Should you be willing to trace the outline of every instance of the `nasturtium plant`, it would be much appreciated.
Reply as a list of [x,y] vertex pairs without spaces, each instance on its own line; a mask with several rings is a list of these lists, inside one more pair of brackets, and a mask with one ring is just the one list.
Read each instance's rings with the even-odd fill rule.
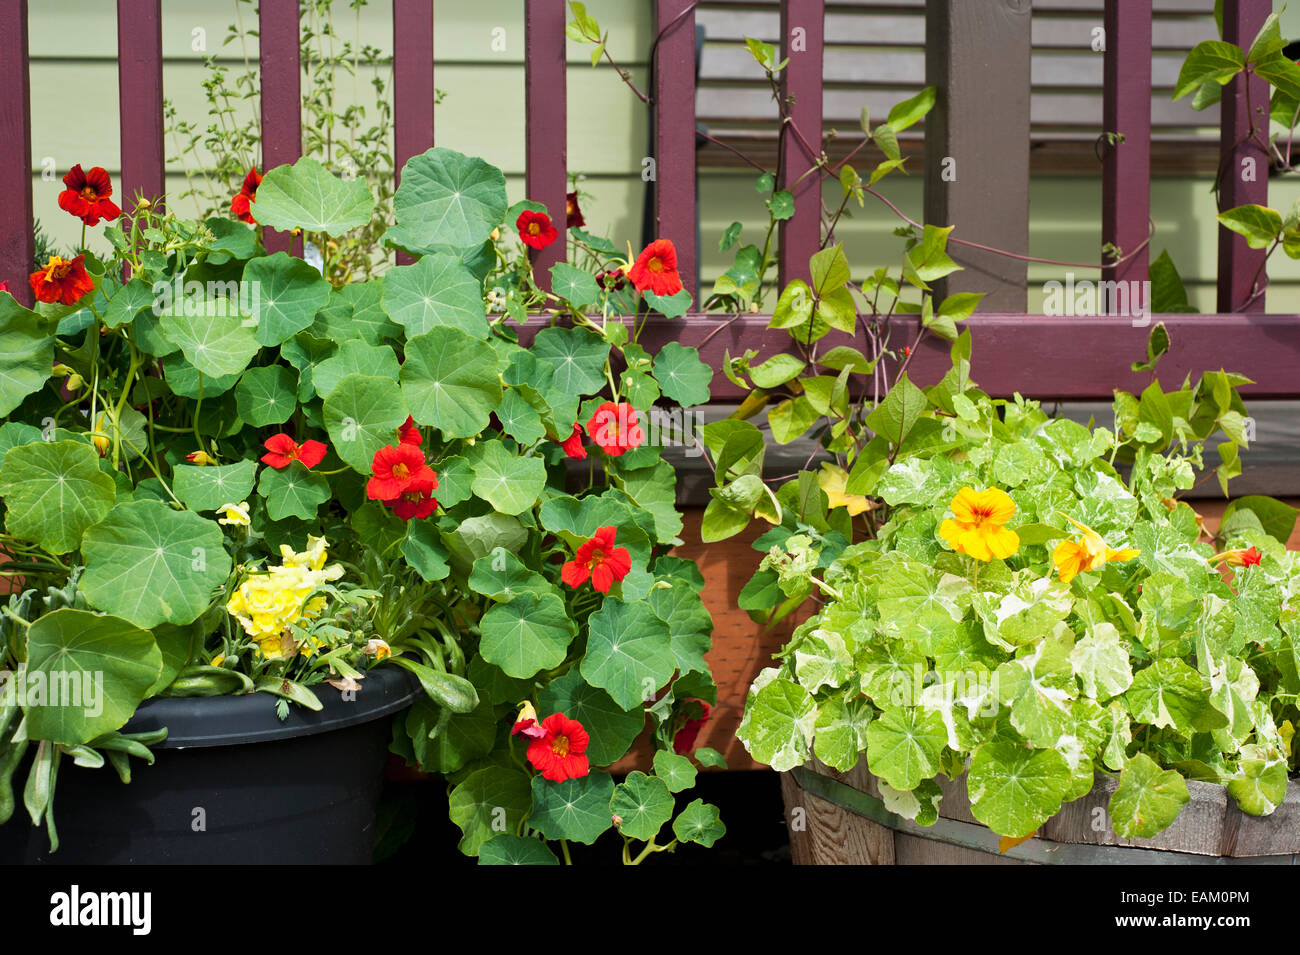
[[[283,719],[292,706],[320,709],[323,693],[365,691],[366,672],[378,665],[402,667],[425,692],[393,722],[392,751],[410,765],[446,777],[461,850],[487,864],[550,863],[605,835],[631,864],[690,841],[709,846],[726,832],[715,808],[689,796],[698,765],[718,765],[713,750],[693,762],[694,738],[717,694],[705,660],[713,629],[695,564],[670,554],[683,527],[664,446],[687,442],[681,408],[708,401],[712,373],[694,349],[672,343],[654,352],[639,341],[647,308],[675,317],[691,305],[668,238],[633,257],[587,231],[549,275],[535,275],[529,255],[557,235],[540,203],[507,204],[505,175],[485,161],[439,147],[411,159],[403,173],[386,242],[414,259],[351,285],[339,260],[349,232],[371,229],[375,200],[366,184],[308,157],[249,179],[233,219],[186,220],[141,201],[126,228],[106,226],[114,257],[52,261],[32,277],[35,311],[0,291],[0,456],[4,574],[17,583],[0,618],[0,824],[14,813],[14,773],[29,765],[25,809],[57,846],[52,794],[62,756],[130,776],[127,754],[147,759],[160,734],[132,734],[129,719],[153,697],[259,693]],[[27,680],[66,681],[92,669],[103,674],[103,706],[92,718],[76,706],[38,704],[11,689]],[[318,263],[263,248],[263,229],[300,232],[324,258]],[[644,738],[646,771],[616,783],[611,771]]]

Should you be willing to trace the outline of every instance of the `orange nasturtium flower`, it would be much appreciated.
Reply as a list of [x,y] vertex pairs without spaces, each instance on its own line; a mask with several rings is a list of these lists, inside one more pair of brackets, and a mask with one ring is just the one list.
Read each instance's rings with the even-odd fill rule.
[[1211,563],[1221,562],[1229,566],[1246,566],[1259,565],[1262,560],[1262,555],[1253,544],[1250,548],[1246,549],[1227,550],[1215,555],[1209,559]]
[[1083,533],[1079,541],[1066,540],[1057,545],[1053,552],[1053,560],[1062,582],[1069,583],[1077,574],[1095,570],[1109,561],[1126,562],[1141,552],[1131,548],[1113,549],[1092,529],[1066,515],[1062,515]]
[[978,560],[989,561],[995,557],[1004,559],[1016,553],[1020,545],[1017,533],[1004,526],[1016,512],[1016,505],[1003,490],[993,488],[977,491],[964,486],[953,499],[950,505],[954,518],[943,520],[938,533],[956,552],[966,554]]

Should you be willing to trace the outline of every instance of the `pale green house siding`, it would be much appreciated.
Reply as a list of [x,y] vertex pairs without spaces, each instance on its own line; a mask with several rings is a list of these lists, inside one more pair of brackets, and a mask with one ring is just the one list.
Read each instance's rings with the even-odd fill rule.
[[[44,227],[64,246],[77,241],[80,224],[56,208],[61,176],[73,163],[106,166],[120,182],[115,4],[109,0],[30,0],[33,118],[32,141],[36,211]],[[523,0],[436,3],[435,37],[436,85],[448,94],[437,114],[437,143],[487,158],[507,172],[513,199],[524,197]],[[595,196],[584,207],[590,228],[619,242],[638,243],[645,183],[640,179],[646,140],[646,112],[607,65],[590,68],[587,48],[569,44],[567,152],[570,170],[585,174],[583,188]],[[190,121],[205,123],[203,45],[234,68],[242,62],[238,45],[221,46],[235,15],[236,0],[164,0],[165,94]],[[1216,246],[1209,181],[1157,178],[1153,183],[1154,251],[1169,249],[1187,281],[1194,305],[1213,311]],[[1100,178],[1036,178],[1031,187],[1031,255],[1074,261],[1096,261],[1100,239]],[[707,281],[728,266],[730,257],[718,253],[716,238],[733,219],[745,223],[747,241],[760,241],[762,207],[748,173],[705,169],[700,176],[703,269]],[[652,39],[650,4],[644,0],[588,0],[588,7],[610,34],[610,51],[643,88],[646,81],[644,56]],[[895,221],[886,208],[870,204],[838,228],[857,271],[896,261]],[[1272,312],[1300,312],[1300,264],[1277,255],[1267,304]],[[391,4],[372,0],[361,22],[361,40],[384,49],[391,49]],[[921,218],[920,170],[910,178],[894,177],[886,183],[888,192],[910,216]],[[1032,264],[1030,308],[1041,308],[1043,281],[1061,277],[1062,268]],[[1296,182],[1273,179],[1270,203],[1287,211],[1300,197]],[[1299,7],[1283,13],[1283,34],[1300,37]],[[350,38],[356,27],[342,0],[336,32]],[[168,190],[178,194],[185,185],[178,167],[169,171]],[[978,239],[978,224],[958,224],[958,232]],[[240,4],[247,25],[254,26],[252,4]],[[559,136],[559,130],[542,130],[536,135]],[[362,102],[369,88],[362,80]]]

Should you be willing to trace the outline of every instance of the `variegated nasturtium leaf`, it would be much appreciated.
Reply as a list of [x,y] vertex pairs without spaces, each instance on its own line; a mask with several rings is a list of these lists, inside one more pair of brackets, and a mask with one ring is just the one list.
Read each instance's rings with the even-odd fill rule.
[[554,367],[553,387],[560,392],[578,395],[596,394],[605,384],[605,363],[609,353],[609,346],[600,336],[584,328],[550,327],[538,332],[530,351],[532,355]]
[[286,231],[301,229],[307,232],[321,232],[336,236],[369,222],[374,209],[375,201],[364,178],[345,180],[332,174],[317,160],[304,156],[291,165],[282,165],[267,171],[259,186],[251,210],[258,224]]
[[1048,819],[1058,812],[1071,781],[1069,766],[1059,752],[1051,749],[1036,750],[1008,741],[986,743],[977,750],[971,762],[967,780],[973,816],[1000,835],[1017,838],[1031,835]]
[[1112,795],[1109,804],[1109,813],[1115,833],[1124,838],[1144,838],[1153,836],[1171,825],[1190,798],[1186,783],[1182,776],[1174,770],[1162,770],[1158,764],[1144,753],[1138,753],[1127,761],[1121,773],[1119,786]]
[[338,350],[315,366],[312,373],[312,380],[317,394],[326,399],[346,376],[353,374],[397,380],[401,368],[393,348],[382,345],[372,345],[360,339],[350,339],[342,343]]
[[882,801],[888,810],[904,818],[910,819],[923,826],[933,825],[938,819],[938,808],[942,798],[942,791],[932,778],[923,781],[913,790],[897,790],[882,781],[878,783]]
[[54,345],[57,322],[21,306],[11,295],[0,293],[0,372],[0,415],[8,415],[29,395],[39,390],[50,377],[54,361]]
[[258,493],[265,499],[268,516],[274,521],[295,517],[305,520],[313,520],[316,516],[319,506],[332,497],[328,481],[323,475],[308,469],[297,461],[293,461],[286,467],[278,469],[268,466],[263,468],[258,484]]
[[508,205],[505,178],[501,171],[483,160],[442,147],[435,147],[409,160],[402,170],[401,181],[394,198],[394,211],[397,223],[385,233],[384,242],[420,254],[440,245],[461,249],[482,244],[503,220]]
[[528,818],[529,825],[550,839],[563,839],[590,845],[613,824],[610,806],[615,789],[613,781],[608,772],[594,771],[580,778],[555,782],[538,775],[532,778],[533,814]]
[[851,700],[846,702],[842,696],[832,696],[819,706],[814,730],[815,734],[813,744],[815,755],[825,764],[841,772],[847,772],[855,766],[861,753],[867,748],[867,729],[871,721],[872,707],[864,700]]
[[655,753],[653,761],[654,775],[663,780],[670,792],[677,793],[694,786],[698,772],[689,758],[666,750],[660,750]]
[[1288,785],[1287,765],[1284,759],[1270,758],[1262,746],[1251,744],[1241,748],[1242,757],[1238,764],[1237,771],[1228,782],[1228,790],[1243,812],[1257,816],[1270,815],[1285,799]]
[[694,842],[709,848],[726,834],[726,826],[721,820],[718,808],[699,799],[695,799],[685,807],[673,822],[672,829],[675,836],[682,842]]
[[1208,698],[1201,675],[1179,659],[1161,658],[1137,673],[1130,688],[1125,695],[1130,713],[1137,722],[1150,724],[1158,728],[1170,727],[1189,735],[1194,725],[1200,723],[1209,707]]
[[531,508],[537,501],[545,487],[546,479],[545,463],[541,458],[530,455],[522,456],[510,453],[498,439],[475,444],[468,455],[474,474],[472,487],[475,494],[492,505],[495,510],[508,515],[518,515]]
[[65,699],[50,697],[45,705],[34,705],[31,699],[24,708],[30,738],[78,746],[123,726],[146,696],[163,667],[162,656],[152,634],[121,618],[63,607],[38,618],[27,631],[27,677],[29,692],[39,678],[50,693],[77,694]]
[[397,430],[408,417],[402,391],[395,378],[349,374],[332,389],[324,402],[323,415],[331,446],[343,461],[361,474],[371,475],[375,455],[382,447],[397,444]]
[[502,396],[496,353],[490,345],[454,328],[439,327],[407,341],[405,361],[400,374],[402,392],[411,414],[418,423],[437,427],[447,439],[475,436],[487,426],[491,414],[500,403]]
[[948,740],[948,733],[940,714],[914,706],[886,708],[880,717],[870,722],[866,728],[868,766],[872,774],[884,780],[897,789],[912,790],[924,779],[933,777],[940,769],[939,759]]
[[501,668],[507,675],[522,679],[531,677],[543,670],[558,666],[564,659],[569,645],[576,634],[576,628],[561,599],[553,594],[523,594],[506,603],[497,604],[482,617],[479,627],[481,635],[480,652],[485,660]]
[[827,629],[819,628],[810,631],[798,645],[794,653],[795,673],[801,685],[814,694],[823,686],[839,688],[853,674],[853,657],[841,634]]
[[676,669],[668,626],[656,616],[649,604],[643,601],[627,602],[606,596],[599,610],[590,616],[587,649],[580,668],[587,681],[606,690],[617,704],[628,710],[643,704],[671,679]]
[[208,298],[196,303],[176,303],[173,310],[160,315],[160,328],[164,336],[180,348],[188,362],[207,379],[240,375],[260,348],[254,332],[257,323],[254,317],[242,311],[235,299]]
[[482,284],[457,257],[447,254],[425,255],[412,265],[394,267],[384,275],[382,306],[390,318],[405,328],[408,336],[420,335],[440,326],[454,327],[476,338],[487,339],[489,332],[483,304]]
[[637,771],[629,774],[624,782],[616,787],[609,808],[612,814],[621,820],[616,826],[622,835],[635,839],[646,841],[653,839],[672,816],[675,802],[665,783],[659,778]]
[[209,466],[177,465],[173,473],[173,491],[180,500],[193,510],[216,510],[226,504],[244,502],[253,488],[258,464],[256,460],[242,460],[229,465]]
[[1010,708],[1010,721],[1031,745],[1043,748],[1053,747],[1060,737],[1070,732],[1073,720],[1072,699],[1078,694],[1066,643],[1050,638],[1043,641],[1031,652],[1002,664],[994,673],[998,700]]
[[161,501],[145,500],[117,504],[103,520],[85,532],[81,549],[86,568],[80,585],[91,605],[147,629],[164,622],[179,625],[191,623],[207,609],[229,575],[232,563],[224,545],[224,537],[219,524],[189,511],[178,511]]
[[20,445],[9,449],[0,468],[0,497],[4,497],[6,531],[15,537],[33,542],[48,552],[57,555],[75,550],[81,542],[84,532],[110,512],[116,499],[115,480],[99,468],[100,460],[94,446],[87,441],[68,440]]
[[489,766],[471,773],[454,788],[449,797],[449,818],[462,830],[463,836],[459,844],[460,851],[466,855],[477,856],[483,844],[498,837],[504,827],[506,832],[515,832],[532,807],[530,779],[522,770],[500,766]]
[[646,712],[640,704],[628,710],[623,709],[602,689],[592,686],[584,680],[578,669],[574,668],[549,683],[541,692],[538,699],[538,713],[543,717],[560,712],[582,724],[589,734],[587,755],[592,766],[606,766],[621,758],[628,750],[646,723]]
[[802,686],[782,678],[775,678],[754,693],[745,711],[737,736],[744,743],[754,759],[782,773],[806,763],[810,755],[817,709],[812,697]]
[[550,849],[545,842],[537,838],[519,836],[509,833],[500,833],[481,845],[478,865],[525,865],[529,866],[548,865],[560,865],[559,860]]
[[316,314],[329,297],[331,286],[314,267],[302,260],[281,251],[272,255],[253,258],[245,268],[242,280],[251,291],[245,295],[256,323],[256,339],[262,346],[278,346],[313,324]]
[[682,345],[676,342],[667,343],[654,360],[654,374],[664,395],[685,407],[703,403],[709,399],[713,370],[700,359],[696,348]]
[[1133,678],[1127,646],[1123,643],[1115,626],[1106,622],[1095,625],[1092,632],[1078,641],[1070,654],[1071,664],[1087,696],[1103,701],[1126,691],[1132,683]]
[[236,404],[240,418],[248,424],[259,427],[281,424],[289,419],[297,408],[297,377],[293,370],[282,365],[252,368],[244,373],[235,389]]

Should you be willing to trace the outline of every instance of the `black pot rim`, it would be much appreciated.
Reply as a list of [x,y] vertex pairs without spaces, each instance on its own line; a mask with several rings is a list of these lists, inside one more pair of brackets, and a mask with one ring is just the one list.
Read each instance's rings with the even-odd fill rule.
[[312,711],[290,701],[288,718],[281,721],[275,711],[280,697],[266,692],[211,697],[155,698],[144,702],[120,732],[127,733],[151,732],[164,727],[169,731],[166,739],[152,748],[178,750],[182,749],[244,745],[321,734],[380,719],[408,707],[422,692],[417,680],[407,670],[395,665],[382,665],[367,672],[353,700],[345,700],[342,693],[324,682],[311,688],[323,704],[321,711]]

